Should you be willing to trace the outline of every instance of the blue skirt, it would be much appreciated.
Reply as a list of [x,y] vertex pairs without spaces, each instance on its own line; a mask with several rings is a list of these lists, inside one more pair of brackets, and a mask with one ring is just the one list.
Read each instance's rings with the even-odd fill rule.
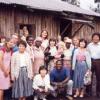
[[25,67],[21,67],[23,68],[20,68],[19,75],[18,79],[15,80],[12,88],[12,98],[16,98],[27,97],[33,95],[32,82],[32,80],[28,78],[28,76],[27,69]]
[[73,79],[74,83],[74,88],[84,88],[84,77],[88,67],[87,66],[86,61],[80,61],[82,62],[77,62],[75,67]]

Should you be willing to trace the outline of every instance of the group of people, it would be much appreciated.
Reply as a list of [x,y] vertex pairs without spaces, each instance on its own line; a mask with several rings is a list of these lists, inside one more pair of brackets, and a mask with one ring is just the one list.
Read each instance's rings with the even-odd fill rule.
[[[92,96],[92,85],[93,79],[92,77],[95,71],[96,79],[96,95],[99,99],[100,97],[100,76],[99,78],[100,69],[99,64],[100,66],[100,34],[95,32],[92,36],[91,42],[89,43],[84,39],[80,39],[77,37],[73,37],[75,38],[71,39],[68,37],[64,37],[63,41],[60,36],[57,39],[48,37],[49,33],[45,30],[44,29],[41,33],[40,37],[36,37],[36,39],[31,35],[28,34],[21,37],[18,36],[18,34],[14,34],[9,38],[5,37],[1,37],[0,42],[0,95],[0,100],[4,100],[4,91],[12,87],[12,99],[26,100],[26,98],[33,95],[34,100],[43,99],[41,100],[46,100],[47,95],[51,94],[53,97],[57,97],[60,93],[64,93],[67,95],[65,95],[69,100],[73,100],[73,98],[77,98],[78,97],[83,98],[86,93],[91,96]],[[87,72],[89,73],[89,77],[88,74],[86,77]]]

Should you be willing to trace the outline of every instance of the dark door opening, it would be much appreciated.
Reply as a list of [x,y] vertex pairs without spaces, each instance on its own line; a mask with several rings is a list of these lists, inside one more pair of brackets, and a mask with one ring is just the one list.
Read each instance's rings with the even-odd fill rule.
[[60,31],[62,39],[66,36],[69,37],[71,37],[72,33],[72,21],[63,19],[61,19],[60,24]]

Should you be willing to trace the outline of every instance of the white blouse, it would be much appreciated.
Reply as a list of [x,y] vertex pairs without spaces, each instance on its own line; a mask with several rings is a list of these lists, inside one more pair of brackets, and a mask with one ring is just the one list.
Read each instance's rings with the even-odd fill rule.
[[20,63],[20,67],[27,66],[26,62],[26,58],[24,53],[20,53],[19,55]]
[[50,47],[50,51],[49,51],[51,54],[51,56],[55,56],[57,52],[57,49],[55,45],[54,47]]
[[37,74],[34,78],[33,83],[33,87],[34,89],[38,89],[40,87],[38,86],[43,86],[47,88],[50,88],[50,78],[48,74],[44,76],[46,77],[42,78],[40,74]]

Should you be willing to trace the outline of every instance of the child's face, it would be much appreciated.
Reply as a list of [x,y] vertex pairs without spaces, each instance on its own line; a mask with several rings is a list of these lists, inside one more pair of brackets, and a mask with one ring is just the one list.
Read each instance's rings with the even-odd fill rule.
[[47,70],[44,69],[40,71],[41,76],[44,77],[45,77],[46,73],[47,75]]
[[55,41],[50,41],[50,46],[55,46],[56,42],[55,44]]

